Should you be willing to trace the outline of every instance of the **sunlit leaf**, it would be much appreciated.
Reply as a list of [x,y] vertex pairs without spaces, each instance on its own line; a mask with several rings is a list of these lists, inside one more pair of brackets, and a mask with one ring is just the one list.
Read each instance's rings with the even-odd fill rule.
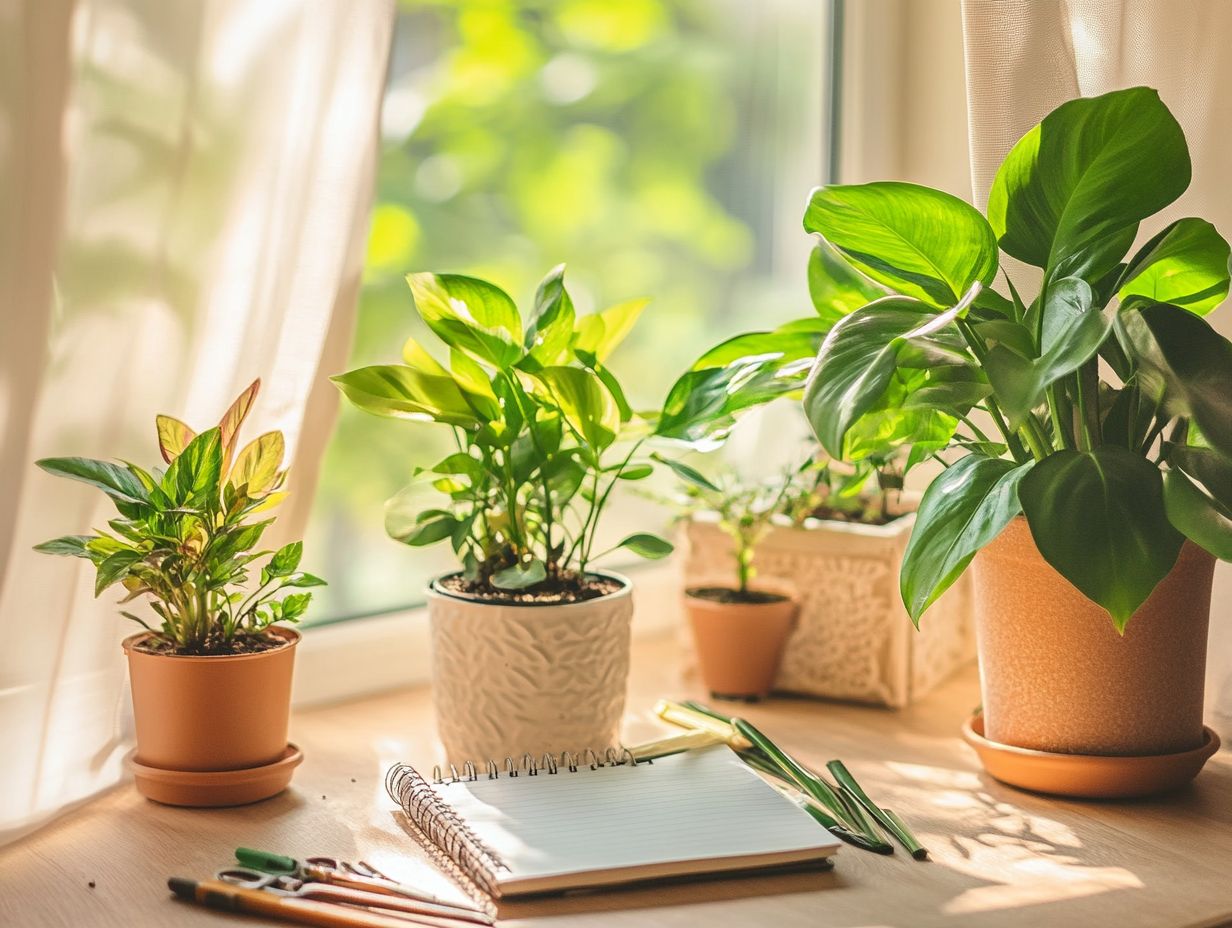
[[1118,297],[1122,302],[1133,296],[1142,296],[1152,301],[1181,306],[1200,315],[1208,313],[1225,299],[1229,290],[1229,245],[1210,223],[1196,218],[1184,218],[1171,224],[1143,246],[1125,269],[1125,279],[1118,292]]
[[240,451],[228,479],[232,486],[246,488],[246,496],[251,499],[260,499],[276,484],[285,451],[284,439],[281,431],[271,431],[260,436],[249,443]]
[[354,370],[331,378],[347,398],[360,409],[376,415],[420,421],[434,421],[471,428],[477,427],[480,423],[454,378],[398,365],[378,365]]
[[236,399],[224,414],[219,423],[219,429],[222,452],[222,460],[224,468],[230,464],[240,429],[250,411],[261,386],[261,382],[259,378],[252,382]]
[[415,273],[407,276],[417,309],[429,328],[449,346],[461,350],[477,360],[492,364],[499,369],[507,369],[522,357],[522,325],[516,306],[506,293],[489,282],[475,278],[449,274]]
[[156,427],[160,452],[164,460],[169,464],[179,455],[196,434],[190,427],[176,418],[164,415],[156,415]]
[[576,323],[573,347],[576,352],[590,355],[599,362],[604,362],[615,348],[623,341],[649,302],[646,298],[626,301],[599,312],[583,317]]

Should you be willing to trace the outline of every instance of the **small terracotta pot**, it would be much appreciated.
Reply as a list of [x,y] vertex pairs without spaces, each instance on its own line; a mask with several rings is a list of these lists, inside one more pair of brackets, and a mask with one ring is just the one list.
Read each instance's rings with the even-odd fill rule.
[[1214,558],[1187,540],[1174,566],[1130,620],[1123,636],[1118,634],[1108,613],[1087,599],[1045,561],[1036,548],[1026,520],[1020,516],[974,558],[977,633],[986,739],[1008,745],[1055,753],[1132,756],[1170,754],[1198,749],[1204,744],[1203,713],[1204,673]]
[[441,590],[434,580],[427,592],[432,644],[433,695],[438,731],[448,761],[460,766],[469,760],[481,766],[489,759],[500,765],[507,756],[518,762],[527,752],[537,759],[545,753],[580,752],[588,748],[600,753],[618,745],[629,671],[632,586],[625,577],[604,572],[623,585],[618,591],[592,600],[564,605],[499,604],[464,598]]
[[265,766],[280,761],[287,754],[291,683],[295,649],[301,635],[290,628],[270,629],[286,641],[286,645],[249,655],[187,656],[147,653],[135,647],[148,633],[133,634],[122,643],[129,662],[137,742],[135,765],[169,771],[228,771]]
[[685,591],[685,606],[692,628],[702,681],[713,696],[720,698],[760,699],[769,693],[776,677],[785,644],[796,620],[799,603],[789,598],[761,603],[726,603],[691,595],[691,591]]

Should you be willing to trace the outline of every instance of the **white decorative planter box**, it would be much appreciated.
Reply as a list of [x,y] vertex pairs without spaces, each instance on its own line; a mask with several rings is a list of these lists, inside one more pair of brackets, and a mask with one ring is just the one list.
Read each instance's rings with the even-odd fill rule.
[[[916,516],[910,512],[885,527],[809,519],[802,528],[776,525],[756,547],[757,581],[789,585],[802,602],[799,621],[788,642],[776,683],[777,690],[902,708],[923,696],[956,670],[976,657],[970,579],[965,575],[923,615],[919,632],[913,627],[899,596],[899,567]],[[712,518],[702,516],[686,523],[685,579],[689,587],[713,582],[730,585],[734,576],[733,543]]]

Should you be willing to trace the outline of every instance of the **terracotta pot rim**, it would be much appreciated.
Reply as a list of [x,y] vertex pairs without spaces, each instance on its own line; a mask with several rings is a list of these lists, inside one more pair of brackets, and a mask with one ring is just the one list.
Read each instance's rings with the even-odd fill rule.
[[134,650],[136,645],[147,638],[153,637],[153,633],[146,631],[137,632],[125,638],[121,643],[122,650],[130,657],[134,654],[156,659],[195,662],[201,661],[216,662],[230,662],[254,660],[282,653],[298,645],[302,638],[301,632],[284,626],[272,626],[266,630],[286,639],[283,644],[263,651],[241,654],[185,655],[166,653],[155,653]]
[[1159,759],[1208,758],[1218,750],[1221,744],[1218,733],[1207,726],[1203,726],[1203,742],[1197,747],[1183,751],[1158,754],[1124,755],[1053,752],[1019,746],[989,739],[984,734],[983,715],[978,711],[963,722],[962,737],[974,747],[978,746],[1027,759],[1071,759],[1075,761],[1113,763],[1125,763],[1137,760],[1154,761]]
[[[692,595],[691,590],[700,587],[690,587],[683,590],[683,597],[691,607],[695,605],[722,611],[737,609],[748,611],[763,611],[787,605],[797,606],[799,602],[798,596],[768,587],[752,587],[751,590],[777,595],[783,598],[765,602],[720,602],[712,599]],[[720,585],[707,585],[700,588],[715,588]],[[734,589],[734,587],[722,587],[726,589]]]
[[272,761],[254,766],[218,770],[196,771],[160,767],[144,763],[134,751],[128,758],[129,767],[138,775],[157,778],[161,783],[201,786],[233,785],[266,777],[277,770],[294,769],[305,759],[302,749],[294,743],[289,742],[283,752]]
[[577,610],[599,603],[607,603],[631,595],[633,584],[631,580],[623,575],[613,571],[597,570],[588,571],[587,574],[614,580],[621,584],[621,588],[608,594],[581,601],[566,603],[526,603],[483,600],[454,593],[438,588],[439,581],[462,574],[460,570],[452,570],[432,578],[427,587],[425,592],[428,599],[445,599],[469,604],[477,607],[536,610],[548,609]]

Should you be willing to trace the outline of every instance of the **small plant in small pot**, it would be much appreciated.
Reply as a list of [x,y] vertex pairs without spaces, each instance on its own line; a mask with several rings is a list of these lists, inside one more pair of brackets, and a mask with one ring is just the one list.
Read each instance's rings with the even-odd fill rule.
[[95,596],[120,584],[126,593],[121,602],[146,601],[158,620],[152,625],[129,610],[121,613],[146,629],[124,640],[130,671],[137,742],[134,764],[139,789],[150,798],[175,805],[233,805],[265,798],[283,790],[303,755],[287,741],[291,678],[298,632],[276,623],[300,621],[312,595],[303,589],[324,584],[321,579],[297,569],[303,546],[297,541],[274,551],[260,549],[261,536],[274,519],[262,516],[285,498],[284,437],[275,430],[259,436],[236,452],[238,433],[256,397],[259,380],[241,394],[216,426],[197,434],[177,418],[158,416],[155,427],[166,469],[74,457],[42,459],[36,464],[48,473],[86,483],[106,493],[118,512],[106,531],[61,537],[36,546],[41,552],[89,559],[96,567]]
[[685,590],[685,607],[691,623],[702,681],[715,698],[755,701],[768,695],[774,683],[782,654],[799,608],[796,599],[781,589],[754,584],[756,546],[771,528],[773,518],[781,509],[796,475],[791,472],[773,481],[744,483],[730,473],[712,480],[691,468],[677,467],[683,479],[679,495],[668,501],[683,518],[713,518],[732,543],[733,583],[690,587]]
[[[804,221],[857,270],[890,291],[840,319],[827,334],[805,392],[805,409],[824,449],[844,457],[868,430],[900,420],[902,441],[918,457],[937,452],[939,440],[964,452],[927,488],[902,566],[901,593],[914,620],[974,561],[984,714],[967,734],[994,775],[1032,789],[1086,796],[1133,795],[1178,785],[1194,776],[1219,742],[1203,725],[1203,679],[1214,558],[1232,559],[1232,345],[1203,319],[1227,297],[1229,246],[1210,224],[1194,217],[1175,220],[1132,251],[1140,223],[1179,197],[1190,181],[1190,162],[1182,130],[1155,91],[1140,87],[1064,103],[1012,147],[993,182],[985,215],[940,191],[899,182],[825,187],[813,192]],[[1042,271],[1035,294],[1020,292],[1007,277],[1004,294],[993,289],[1001,251]]]
[[[449,352],[446,365],[413,338],[403,348],[403,364],[366,367],[332,378],[346,397],[359,408],[376,415],[432,423],[453,433],[457,449],[429,467],[417,469],[414,481],[387,509],[386,528],[394,538],[414,547],[449,542],[463,569],[435,579],[427,592],[433,644],[434,697],[439,733],[450,762],[613,746],[617,744],[629,663],[631,585],[624,577],[594,569],[601,519],[619,483],[649,477],[655,465],[644,449],[655,419],[634,413],[606,361],[641,313],[646,301],[633,301],[578,318],[560,266],[544,278],[525,320],[507,294],[489,282],[459,275],[420,273],[407,277],[419,315]],[[651,559],[666,556],[673,546],[653,534],[636,532],[614,546]]]

